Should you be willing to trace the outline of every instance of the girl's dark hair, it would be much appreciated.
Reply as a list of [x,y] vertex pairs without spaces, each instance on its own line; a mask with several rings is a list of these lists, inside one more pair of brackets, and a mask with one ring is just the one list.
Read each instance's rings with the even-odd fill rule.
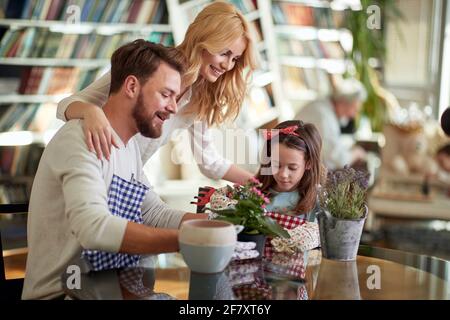
[[[293,126],[298,126],[295,131],[299,136],[291,134],[285,134],[279,131],[278,139],[279,143],[293,149],[299,150],[304,152],[305,161],[309,169],[306,169],[297,189],[300,197],[300,200],[295,210],[299,214],[307,213],[313,209],[315,205],[317,196],[317,188],[322,177],[321,151],[322,145],[322,139],[316,127],[310,123],[304,123],[298,120],[292,120],[283,122],[277,125],[274,129],[281,129]],[[271,164],[271,147],[273,139],[267,141],[263,154],[267,161],[263,161],[260,169],[256,177],[262,184],[261,191],[268,193],[269,189],[277,183],[272,174],[261,174],[262,169],[270,170]]]

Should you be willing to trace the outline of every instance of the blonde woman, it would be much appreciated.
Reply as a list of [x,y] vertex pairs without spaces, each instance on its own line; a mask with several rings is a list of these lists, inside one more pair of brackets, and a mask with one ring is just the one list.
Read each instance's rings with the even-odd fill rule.
[[[252,174],[238,167],[222,157],[215,148],[208,128],[222,123],[237,116],[244,98],[248,79],[256,65],[253,50],[253,45],[248,25],[243,15],[231,4],[224,2],[214,2],[201,11],[187,30],[184,41],[177,47],[188,59],[189,67],[182,80],[181,93],[177,100],[178,112],[164,122],[162,136],[157,139],[146,138],[140,135],[138,137],[143,164],[163,145],[167,143],[172,132],[177,129],[188,129],[191,137],[191,148],[196,158],[200,171],[209,178],[226,180],[241,183],[249,179]],[[63,100],[58,105],[57,117],[63,121],[80,118],[84,119],[84,129],[89,150],[96,153],[100,160],[104,156],[109,160],[111,145],[118,146],[111,134],[111,127],[101,108],[108,98],[111,81],[110,72],[81,91]],[[244,71],[247,67],[249,71],[244,79]],[[194,123],[196,121],[195,130],[201,130],[194,134]]]

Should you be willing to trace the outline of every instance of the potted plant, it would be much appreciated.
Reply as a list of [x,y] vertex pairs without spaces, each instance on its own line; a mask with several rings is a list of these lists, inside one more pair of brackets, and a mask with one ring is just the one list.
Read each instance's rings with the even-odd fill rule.
[[262,257],[266,236],[290,238],[289,233],[275,221],[269,217],[265,215],[265,205],[269,203],[269,199],[263,195],[259,189],[262,185],[256,178],[252,178],[244,185],[235,184],[233,187],[229,186],[215,191],[211,198],[211,208],[206,209],[214,214],[214,219],[224,220],[244,227],[243,231],[238,234],[238,241],[254,241],[257,245],[256,249]]
[[[384,123],[389,117],[391,110],[400,107],[392,93],[385,89],[381,83],[381,74],[371,61],[378,61],[380,65],[386,56],[386,51],[384,25],[380,26],[380,29],[367,27],[370,21],[368,7],[379,8],[378,13],[383,13],[382,22],[389,20],[394,26],[396,21],[405,20],[395,1],[389,0],[361,0],[361,10],[348,10],[344,22],[344,28],[351,31],[353,42],[352,49],[349,56],[355,67],[355,74],[351,74],[362,82],[367,91],[368,96],[362,108],[362,114],[368,117],[370,121],[372,129],[378,132],[382,131]],[[374,14],[373,18],[377,18]]]
[[328,172],[325,184],[320,188],[319,197],[320,208],[317,215],[319,226],[320,238],[323,257],[336,260],[345,261],[354,261],[356,257],[364,224],[368,211],[366,203],[366,198],[368,183],[368,173],[364,171],[358,171],[352,168],[346,167],[342,169]]

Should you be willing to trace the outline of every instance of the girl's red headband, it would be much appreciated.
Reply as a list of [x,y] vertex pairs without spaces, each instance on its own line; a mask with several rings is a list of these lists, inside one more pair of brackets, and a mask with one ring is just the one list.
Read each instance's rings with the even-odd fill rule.
[[295,132],[298,128],[297,124],[293,126],[291,126],[280,129],[268,130],[266,131],[265,136],[266,140],[270,140],[276,136],[281,133],[287,135],[292,135],[300,137],[300,135],[296,132]]

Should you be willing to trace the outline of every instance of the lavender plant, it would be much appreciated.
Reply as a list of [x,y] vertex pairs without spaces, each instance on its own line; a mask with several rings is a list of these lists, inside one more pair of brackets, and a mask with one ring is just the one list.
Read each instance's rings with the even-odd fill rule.
[[368,185],[368,180],[369,176],[368,172],[358,170],[348,167],[344,167],[344,169],[337,170],[328,172],[325,184],[322,187],[319,193],[319,201],[322,208],[330,213],[334,217],[340,219],[359,219],[363,217],[365,213],[365,203]]

